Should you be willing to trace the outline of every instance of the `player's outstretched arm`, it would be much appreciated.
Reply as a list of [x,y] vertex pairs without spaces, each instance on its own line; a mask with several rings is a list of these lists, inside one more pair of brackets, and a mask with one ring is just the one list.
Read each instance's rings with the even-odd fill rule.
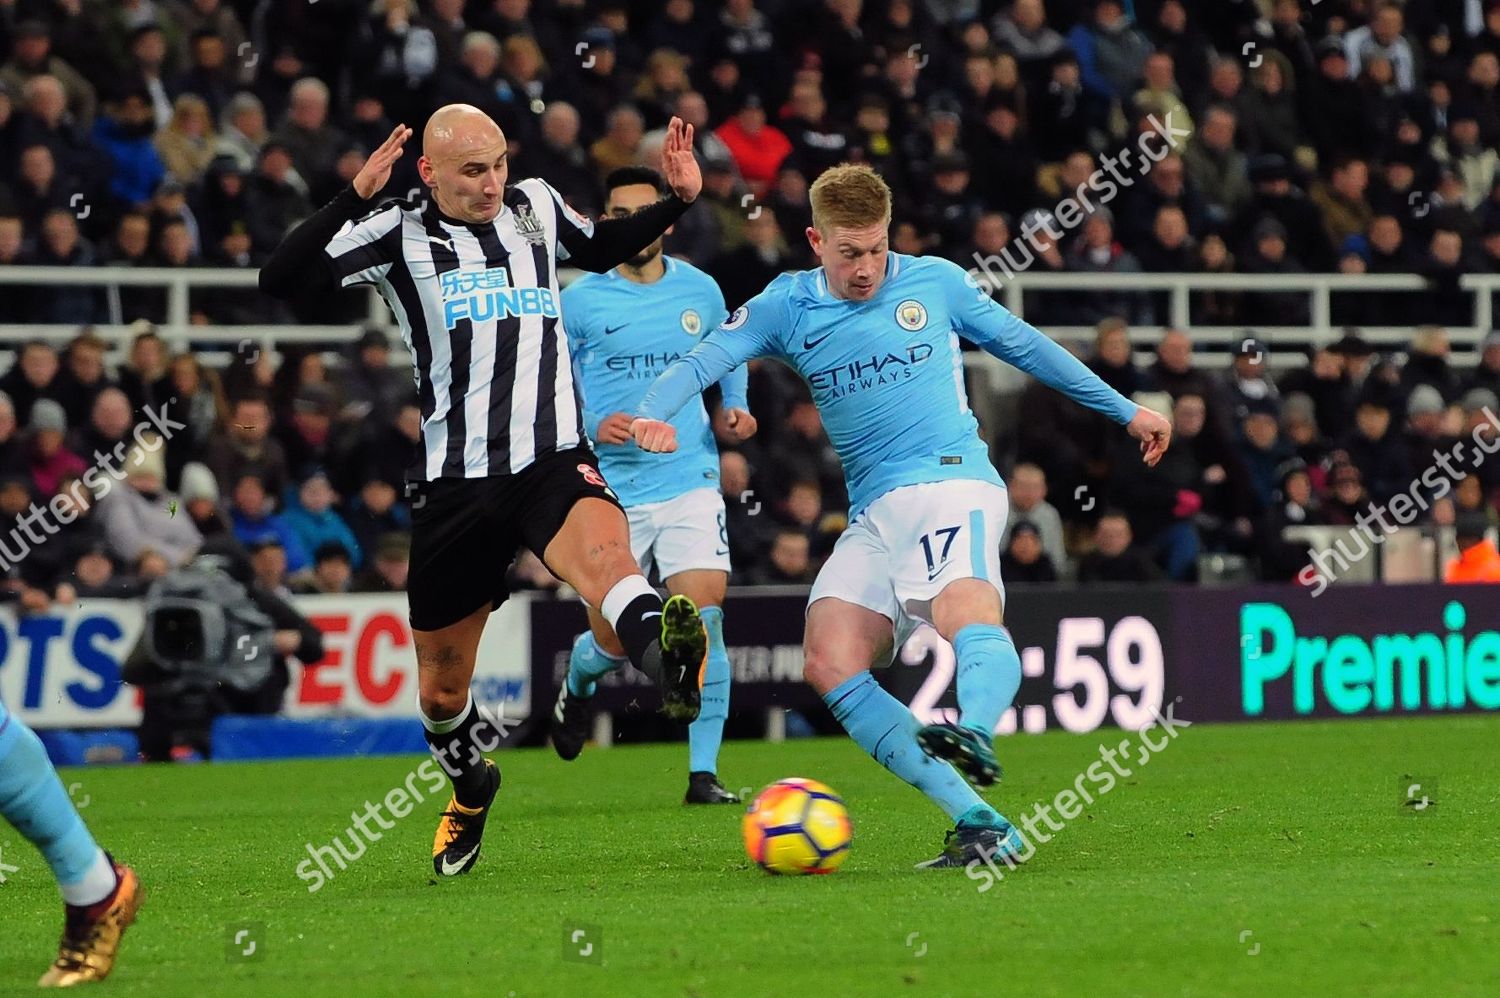
[[986,351],[1121,425],[1131,425],[1140,407],[1109,386],[1077,358],[1043,333],[1010,312],[973,285],[958,266],[944,263],[950,271],[948,288],[955,314],[960,323],[960,333]]
[[[627,216],[599,219],[588,229],[565,223],[560,225],[558,240],[566,252],[566,263],[589,272],[602,273],[624,263],[664,234],[697,197],[702,185],[700,171],[692,150],[692,127],[674,117],[669,125],[667,138],[663,150],[663,175],[672,189],[672,194]],[[566,213],[560,209],[559,218],[567,218]]]
[[384,186],[413,130],[401,123],[371,156],[350,184],[325,206],[288,232],[259,271],[258,282],[261,292],[276,298],[290,299],[316,291],[330,291],[339,288],[338,277],[325,249],[344,224],[370,211],[370,201]]

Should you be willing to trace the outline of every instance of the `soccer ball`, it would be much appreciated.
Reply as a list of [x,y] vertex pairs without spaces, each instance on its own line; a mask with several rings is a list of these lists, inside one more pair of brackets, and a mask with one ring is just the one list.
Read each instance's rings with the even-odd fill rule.
[[772,783],[756,797],[743,818],[742,827],[747,854],[766,871],[776,874],[826,874],[835,871],[847,857],[852,838],[852,825],[843,801],[826,785],[809,779],[791,778]]

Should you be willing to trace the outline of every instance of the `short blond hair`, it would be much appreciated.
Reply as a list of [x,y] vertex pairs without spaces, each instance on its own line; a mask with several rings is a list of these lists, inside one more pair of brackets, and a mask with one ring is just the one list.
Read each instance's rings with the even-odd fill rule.
[[885,182],[869,165],[846,163],[827,169],[812,184],[809,193],[814,227],[826,236],[836,228],[863,228],[878,224],[889,224],[892,214],[892,192]]

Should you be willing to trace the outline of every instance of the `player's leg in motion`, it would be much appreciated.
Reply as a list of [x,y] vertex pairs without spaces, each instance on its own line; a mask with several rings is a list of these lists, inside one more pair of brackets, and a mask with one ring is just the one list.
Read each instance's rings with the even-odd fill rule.
[[633,665],[661,688],[664,714],[677,720],[692,721],[698,717],[708,641],[697,606],[685,596],[672,596],[665,604],[642,574],[630,548],[627,521],[620,508],[599,498],[587,497],[573,504],[562,527],[546,546],[542,559],[555,574],[573,587],[590,607],[596,608],[619,640],[619,645]]
[[589,629],[576,636],[572,647],[567,675],[556,702],[551,720],[551,738],[554,749],[561,758],[570,762],[580,754],[589,735],[590,701],[596,692],[598,680],[624,665],[628,659],[617,637],[603,616],[590,605],[588,609]]
[[36,735],[0,704],[0,813],[42,852],[61,889],[65,906],[64,927],[56,960],[39,981],[39,986],[66,986],[105,979],[113,967],[123,933],[133,921],[144,895],[134,870],[116,862],[96,844],[69,797]]
[[1019,839],[1007,821],[983,800],[953,767],[926,754],[916,741],[920,724],[907,707],[881,688],[870,673],[870,664],[889,658],[893,626],[891,619],[869,608],[827,596],[817,600],[809,607],[804,646],[805,676],[852,738],[881,765],[926,795],[956,822],[943,855],[925,866],[959,866],[999,850],[1012,848]]
[[433,867],[438,876],[454,876],[468,872],[478,860],[485,824],[501,781],[498,765],[484,757],[483,752],[497,746],[500,734],[493,720],[472,701],[470,687],[480,639],[492,607],[488,602],[453,624],[433,630],[412,630],[418,661],[420,707],[425,736],[433,754],[453,783],[453,796],[440,819],[433,846]]
[[739,797],[724,788],[717,776],[718,758],[729,708],[731,669],[723,634],[723,603],[727,588],[728,574],[718,570],[691,569],[669,576],[665,581],[670,593],[688,595],[699,607],[709,642],[699,717],[689,727],[690,776],[684,804],[738,804]]
[[971,781],[983,787],[993,784],[1002,774],[993,750],[993,734],[1004,711],[1011,706],[1021,681],[1021,662],[1009,632],[1001,626],[1002,606],[1000,592],[985,579],[963,578],[949,583],[932,603],[933,622],[940,635],[954,646],[958,658],[957,681],[960,723],[926,725],[919,734],[919,741],[928,753],[954,763]]

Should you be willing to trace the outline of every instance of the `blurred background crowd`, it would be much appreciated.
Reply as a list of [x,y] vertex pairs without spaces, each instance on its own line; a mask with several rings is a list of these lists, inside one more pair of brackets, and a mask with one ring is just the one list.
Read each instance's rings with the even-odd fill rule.
[[[1098,328],[1087,362],[1112,385],[1173,415],[1179,440],[1160,469],[1142,470],[1122,433],[1039,385],[1006,410],[976,403],[1015,507],[1006,543],[1008,581],[1194,579],[1202,553],[1240,554],[1266,579],[1292,579],[1307,551],[1280,541],[1282,525],[1344,522],[1404,491],[1459,439],[1493,439],[1500,386],[1500,338],[1485,339],[1476,370],[1453,367],[1446,328],[1473,325],[1473,297],[1458,286],[1463,273],[1500,271],[1500,0],[721,0],[0,0],[0,265],[257,268],[286,231],[345,185],[398,120],[418,130],[437,105],[464,100],[492,114],[509,137],[512,178],[543,176],[582,212],[599,211],[601,178],[618,165],[655,162],[671,115],[694,124],[705,193],[669,235],[666,250],[709,271],[733,309],[783,270],[809,267],[807,185],[830,164],[869,161],[895,190],[892,248],[1045,273],[1418,273],[1431,281],[1424,295],[1336,298],[1335,325],[1412,325],[1408,350],[1381,355],[1352,328],[1273,379],[1253,331],[1230,352],[1195,350],[1191,329],[1169,329],[1163,294],[1115,291],[1026,296],[1028,321]],[[117,311],[138,326],[116,344],[87,329],[110,320],[102,291],[0,285],[0,322],[81,326],[64,351],[12,334],[13,365],[0,381],[0,517],[24,519],[31,503],[89,507],[26,557],[11,558],[18,533],[0,522],[11,595],[27,603],[130,590],[214,536],[249,549],[265,585],[328,591],[403,588],[406,552],[402,470],[418,425],[409,370],[378,327],[335,349],[286,347],[210,369],[188,352],[174,357],[152,326],[168,320],[163,290],[121,287]],[[737,582],[808,582],[845,523],[841,470],[803,385],[778,364],[757,363],[750,391],[762,434],[723,456]],[[360,323],[369,309],[359,293],[282,305],[247,289],[194,294],[191,323]],[[1296,326],[1310,322],[1305,295],[1212,293],[1192,298],[1194,324]],[[1431,486],[1419,523],[1470,524],[1494,519],[1500,461]],[[143,459],[96,505],[73,482],[121,442]],[[1150,167],[1108,166],[1169,123],[1177,144]],[[166,401],[182,428],[151,450],[134,429]],[[386,193],[420,195],[413,152],[400,162]],[[514,570],[517,587],[556,585],[533,557]],[[1058,206],[1073,198],[1087,209],[1080,225],[1062,225]]]

